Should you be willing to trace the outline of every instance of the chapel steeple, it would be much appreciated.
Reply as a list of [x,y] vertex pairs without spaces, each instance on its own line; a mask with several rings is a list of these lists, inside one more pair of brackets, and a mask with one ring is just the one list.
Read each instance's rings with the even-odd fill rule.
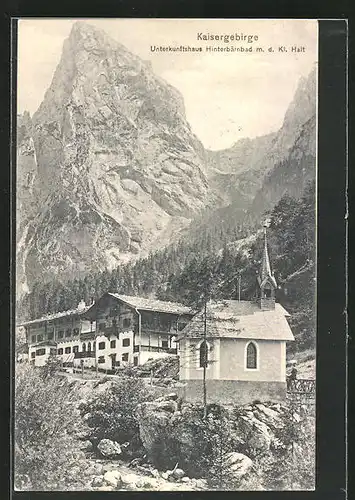
[[260,271],[257,278],[258,284],[258,301],[259,305],[262,310],[270,310],[275,308],[275,292],[277,285],[275,278],[272,272],[270,262],[268,250],[267,237],[267,230],[268,224],[266,221],[263,226],[264,226],[264,245],[262,258]]

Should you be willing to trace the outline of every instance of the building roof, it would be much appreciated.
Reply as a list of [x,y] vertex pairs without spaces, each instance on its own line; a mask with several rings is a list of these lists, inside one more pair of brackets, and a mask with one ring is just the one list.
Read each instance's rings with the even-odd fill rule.
[[81,306],[74,309],[60,312],[46,315],[36,319],[25,322],[23,322],[17,325],[18,327],[22,326],[26,326],[46,321],[48,321],[67,316],[77,315],[81,315],[89,310],[92,306],[92,304],[88,306]]
[[149,299],[141,297],[124,295],[116,293],[109,292],[109,296],[110,295],[114,297],[139,310],[148,311],[153,311],[165,313],[180,314],[195,314],[196,311],[194,311],[189,307],[185,306],[182,304],[175,302],[164,301],[155,299]]
[[[227,301],[211,302],[207,303],[207,317],[206,321],[207,329],[207,338],[215,337],[218,338],[243,338],[259,340],[295,340],[286,318],[290,314],[277,302],[274,310],[261,310],[259,306],[256,302],[247,301],[225,300]],[[186,338],[199,338],[203,336],[204,332],[204,309],[194,316],[192,320],[179,334],[178,339]]]
[[44,347],[51,346],[55,347],[57,346],[57,342],[52,340],[44,340],[46,341],[41,341],[30,346],[33,348]]

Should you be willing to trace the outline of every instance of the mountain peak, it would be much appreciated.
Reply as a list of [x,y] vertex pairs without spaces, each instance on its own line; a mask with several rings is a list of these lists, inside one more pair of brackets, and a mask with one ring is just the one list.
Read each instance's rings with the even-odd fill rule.
[[70,33],[69,38],[71,38],[75,37],[76,40],[78,36],[84,37],[88,36],[92,36],[103,37],[108,38],[108,35],[100,29],[93,25],[84,21],[76,21],[72,26],[71,32]]
[[[65,40],[62,55],[44,99],[34,116],[31,129],[33,141],[21,149],[21,169],[27,175],[28,150],[35,160],[34,186],[23,183],[23,191],[37,194],[36,206],[43,207],[33,216],[24,218],[25,231],[22,269],[29,287],[39,276],[49,278],[48,269],[53,267],[65,275],[112,266],[156,248],[163,241],[167,241],[197,213],[205,207],[208,186],[203,171],[203,149],[186,120],[182,96],[178,91],[154,73],[151,66],[101,30],[83,20],[73,24],[69,37]],[[46,241],[51,249],[51,263],[48,268]],[[30,239],[34,233],[32,226],[36,228],[36,241]]]
[[68,38],[65,43],[68,48],[77,52],[83,49],[90,50],[109,48],[117,50],[120,49],[127,53],[127,49],[121,45],[99,28],[85,21],[76,21],[73,25]]

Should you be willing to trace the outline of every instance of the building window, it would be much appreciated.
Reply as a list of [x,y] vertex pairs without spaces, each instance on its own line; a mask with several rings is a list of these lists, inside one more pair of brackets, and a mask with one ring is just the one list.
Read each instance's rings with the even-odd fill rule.
[[110,348],[112,349],[116,348],[116,340],[112,340],[110,343]]
[[162,348],[168,348],[169,346],[169,342],[166,340],[162,340],[161,344]]
[[95,351],[96,347],[96,343],[94,340],[93,345],[93,351]]
[[65,354],[70,354],[71,352],[71,347],[69,346],[70,347],[66,347],[65,350]]
[[76,345],[74,346],[73,347],[73,353],[75,353],[79,352],[79,347],[80,346]]
[[123,353],[122,356],[122,361],[126,361],[127,363],[129,356],[129,354],[127,353]]
[[98,359],[98,363],[103,364],[101,363],[105,363],[105,356],[99,356]]
[[76,335],[80,334],[79,333],[79,328],[74,328],[73,330],[73,334]]
[[41,334],[39,335],[37,335],[37,341],[39,342],[43,341],[43,335]]
[[125,347],[129,347],[130,345],[130,339],[128,338],[124,339],[122,341],[122,346]]
[[130,318],[126,318],[124,319],[123,320],[123,328],[129,328],[131,324],[131,320]]
[[53,332],[49,332],[47,335],[48,340],[52,340],[54,335]]
[[246,350],[246,368],[249,369],[257,369],[257,349],[255,344],[251,342],[247,345]]
[[59,348],[58,351],[58,355],[63,355],[63,348]]
[[57,353],[57,349],[55,348],[50,348],[50,355],[56,355]]
[[101,350],[105,349],[105,342],[99,342],[98,347],[99,350]]
[[88,346],[88,350],[90,353],[91,349],[91,344],[89,341]]
[[36,354],[34,351],[31,353],[31,357],[32,359],[35,358]]
[[71,330],[69,329],[67,329],[65,335],[66,337],[70,337],[71,335]]
[[269,285],[266,285],[264,288],[264,297],[267,298],[271,298],[271,289]]
[[134,358],[134,366],[137,366],[138,364],[138,358],[136,355]]
[[36,335],[32,335],[31,338],[31,342],[34,343],[36,342]]
[[58,334],[58,338],[63,338],[64,336],[64,331],[59,331]]
[[40,356],[45,355],[45,348],[41,348],[43,349],[37,349],[36,352],[36,356]]
[[207,367],[208,363],[208,346],[206,341],[204,341],[200,344],[199,351],[200,355],[199,366],[202,367]]
[[82,351],[85,352],[86,350],[86,345],[84,342],[82,346]]

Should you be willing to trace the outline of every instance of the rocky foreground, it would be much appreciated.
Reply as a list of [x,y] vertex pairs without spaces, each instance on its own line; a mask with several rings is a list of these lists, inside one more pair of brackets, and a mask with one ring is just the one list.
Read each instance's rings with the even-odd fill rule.
[[[71,472],[80,475],[80,470],[85,469],[85,473],[88,478],[85,489],[104,491],[126,491],[133,490],[178,491],[222,489],[212,485],[208,472],[203,478],[198,466],[199,440],[201,427],[200,410],[194,405],[181,401],[174,392],[150,401],[139,404],[136,410],[140,438],[144,452],[132,453],[131,443],[118,443],[105,438],[93,445],[84,431],[80,435],[80,458],[77,469]],[[212,436],[213,445],[221,447],[221,459],[218,466],[228,481],[229,489],[266,489],[257,481],[260,456],[272,456],[277,455],[288,447],[290,415],[294,426],[301,425],[305,417],[314,418],[309,406],[298,404],[296,408],[289,405],[256,402],[252,404],[239,407],[222,408],[215,405],[210,405],[206,423],[206,429],[216,429],[216,434]]]

